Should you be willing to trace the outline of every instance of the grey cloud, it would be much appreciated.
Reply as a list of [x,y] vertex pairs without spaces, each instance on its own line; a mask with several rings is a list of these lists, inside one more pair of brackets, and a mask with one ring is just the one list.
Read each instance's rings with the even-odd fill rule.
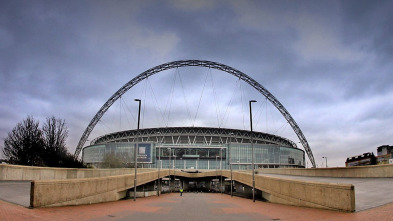
[[[388,1],[331,1],[327,2],[303,1],[244,1],[238,2],[216,1],[211,4],[198,4],[191,8],[174,2],[152,1],[128,1],[124,2],[88,1],[4,1],[0,3],[0,118],[1,122],[0,137],[4,137],[8,131],[29,113],[38,118],[55,115],[66,119],[70,128],[69,147],[73,149],[88,123],[97,111],[112,94],[133,77],[154,66],[174,60],[187,59],[202,59],[216,61],[233,67],[247,74],[259,82],[275,95],[294,117],[308,138],[317,158],[329,154],[329,159],[335,159],[335,165],[343,165],[344,155],[354,155],[380,144],[390,144],[388,126],[391,121],[392,106],[387,100],[392,92],[392,30],[392,3]],[[187,88],[188,98],[195,112],[207,70],[198,68],[178,68],[150,77],[151,82],[162,109],[168,101],[174,74],[178,70]],[[222,109],[226,108],[233,93],[240,93],[236,85],[237,78],[212,70]],[[185,107],[180,83],[177,81],[173,106],[171,122],[176,125],[189,121]],[[147,110],[143,125],[156,126],[154,99],[145,98]],[[143,97],[145,82],[142,82],[123,97],[134,111],[136,107],[131,101],[136,97]],[[216,125],[215,107],[198,114],[198,123]],[[257,98],[261,104],[265,98],[244,84],[247,95],[244,99]],[[230,127],[244,128],[241,115],[233,117]],[[238,96],[230,108],[240,114],[242,107],[241,100]],[[285,122],[274,122],[279,115],[271,118],[272,131],[278,130]],[[108,113],[106,124],[116,125],[118,116]],[[280,132],[291,138],[297,139],[288,127]],[[94,137],[104,134],[103,126],[98,125]],[[207,90],[211,92],[213,86],[209,85]]]

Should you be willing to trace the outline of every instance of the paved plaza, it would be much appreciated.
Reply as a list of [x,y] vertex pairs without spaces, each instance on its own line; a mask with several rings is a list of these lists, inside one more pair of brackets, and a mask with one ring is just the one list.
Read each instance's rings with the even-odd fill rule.
[[254,203],[249,199],[234,197],[225,194],[213,193],[184,193],[181,198],[178,193],[162,194],[164,195],[137,199],[136,203],[131,199],[107,203],[88,205],[30,209],[10,203],[4,201],[0,201],[0,220],[60,220],[96,220],[100,221],[135,220],[175,220],[222,220],[229,221],[234,220],[238,221],[247,220],[369,220],[367,221],[376,220],[380,221],[385,220],[393,220],[393,203],[375,208],[354,213],[348,213],[317,209],[296,207],[269,203],[258,201]]

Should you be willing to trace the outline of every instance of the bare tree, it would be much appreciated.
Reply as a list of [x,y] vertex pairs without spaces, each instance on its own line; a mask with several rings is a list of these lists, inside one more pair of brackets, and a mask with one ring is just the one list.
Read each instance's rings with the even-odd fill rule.
[[70,167],[79,168],[84,167],[83,163],[78,159],[74,159],[73,155],[68,152],[66,146],[66,139],[68,136],[68,129],[66,125],[65,120],[57,119],[54,117],[47,118],[46,121],[41,129],[39,127],[39,122],[34,120],[32,116],[29,116],[16,126],[12,131],[8,133],[8,137],[4,139],[4,143],[3,154],[8,162],[12,164],[57,167]]
[[125,167],[125,163],[121,157],[117,156],[113,153],[109,153],[104,155],[102,165],[103,168],[121,168]]
[[44,164],[42,157],[42,148],[43,144],[42,133],[39,127],[39,122],[34,120],[33,116],[29,116],[24,120],[17,124],[4,140],[4,144],[3,153],[7,161],[14,164],[27,165],[35,165],[40,166]]
[[66,140],[68,136],[68,129],[66,125],[65,120],[55,118],[54,116],[47,118],[42,128],[43,139],[44,147],[44,151],[43,155],[46,166],[60,166],[62,163],[62,159],[67,155]]

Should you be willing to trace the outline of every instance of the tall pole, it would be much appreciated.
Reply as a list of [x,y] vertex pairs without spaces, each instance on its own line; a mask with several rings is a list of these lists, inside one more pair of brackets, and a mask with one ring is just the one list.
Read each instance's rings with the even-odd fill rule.
[[328,167],[327,162],[327,157],[323,157],[321,158],[325,158],[326,162],[325,167],[327,168]]
[[173,167],[174,175],[174,183],[173,181],[174,185],[174,191],[176,191],[176,190],[175,186],[176,188],[175,182],[175,174],[176,164],[176,160],[175,149],[173,150],[174,156],[174,163]]
[[232,188],[233,184],[233,180],[231,179],[233,179],[232,172],[232,163],[230,163],[230,169],[231,173],[230,182],[231,189],[230,187],[231,194],[231,198],[233,196],[233,192]]
[[252,188],[253,202],[255,202],[255,180],[254,163],[254,153],[253,136],[253,132],[252,115],[252,103],[257,101],[253,100],[250,100],[249,102],[250,114],[250,121],[251,135],[251,139],[252,157]]
[[[169,177],[170,178],[171,164],[172,166],[171,159],[171,154],[172,156],[171,148],[168,148],[169,152],[169,163],[168,167],[169,171]],[[169,188],[170,192],[172,192],[171,188],[171,184],[170,179],[169,179]]]
[[219,156],[216,155],[216,179],[218,183],[218,165],[217,160]]
[[220,152],[220,191],[222,194],[222,150],[223,150],[221,147]]
[[158,180],[157,191],[157,195],[160,196],[160,170],[161,165],[158,164],[161,162],[160,158],[161,150],[160,152],[161,148],[161,132],[158,132],[159,136],[159,143],[158,141],[159,147],[158,162],[157,161],[158,173],[158,177],[157,182]]
[[139,99],[134,99],[139,103],[138,114],[137,132],[136,141],[136,146],[134,148],[134,165],[135,169],[134,178],[134,201],[136,201],[136,197],[137,179],[137,151],[139,147],[138,141],[140,122],[140,118],[141,104],[141,100]]

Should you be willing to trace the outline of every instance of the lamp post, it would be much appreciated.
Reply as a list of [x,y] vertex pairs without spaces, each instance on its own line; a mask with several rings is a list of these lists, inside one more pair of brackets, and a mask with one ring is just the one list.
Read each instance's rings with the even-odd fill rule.
[[175,148],[173,151],[174,156],[173,154],[174,158],[173,170],[174,172],[174,183],[173,181],[174,185],[174,189],[176,192],[175,186],[176,188],[175,181],[175,173],[176,165],[176,161]]
[[222,150],[223,150],[221,147],[220,152],[220,191],[222,194]]
[[[172,166],[171,159],[171,154],[172,156],[171,152],[171,148],[168,148],[169,154],[169,163],[168,167],[169,171],[169,177],[170,178],[171,164]],[[172,192],[171,189],[171,184],[170,179],[169,180],[169,188],[170,192]]]
[[250,123],[251,135],[251,139],[252,157],[252,188],[253,202],[255,202],[255,182],[254,165],[254,153],[253,136],[253,132],[252,115],[252,103],[257,101],[253,100],[250,100],[249,102],[250,114]]
[[218,182],[218,165],[217,160],[219,156],[217,154],[216,157],[216,179]]
[[233,192],[232,188],[233,184],[233,182],[232,178],[233,180],[232,176],[233,178],[232,173],[232,163],[230,163],[230,172],[231,170],[230,184],[231,198],[233,196]]
[[327,168],[328,167],[327,162],[327,157],[323,157],[321,158],[325,158],[326,162],[325,167]]
[[136,100],[139,104],[138,113],[137,133],[136,140],[136,146],[134,146],[134,165],[135,169],[134,178],[134,201],[136,201],[136,197],[137,179],[137,151],[139,147],[138,140],[139,133],[140,121],[141,102],[141,100],[139,99],[134,99],[135,102]]
[[158,141],[159,147],[158,161],[157,165],[158,169],[158,177],[157,182],[158,180],[157,191],[157,195],[160,196],[160,188],[161,190],[160,186],[161,182],[160,181],[160,169],[162,168],[159,168],[163,165],[158,165],[159,162],[161,164],[160,156],[161,152],[160,149],[161,151],[161,139],[160,141],[161,136],[161,132],[158,132],[159,136],[159,143]]

